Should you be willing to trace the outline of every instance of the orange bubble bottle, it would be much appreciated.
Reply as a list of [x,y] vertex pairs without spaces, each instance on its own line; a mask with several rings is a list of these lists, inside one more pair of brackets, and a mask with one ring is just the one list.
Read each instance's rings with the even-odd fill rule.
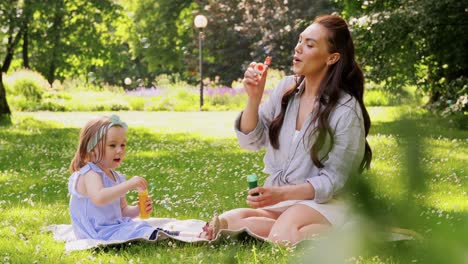
[[150,215],[146,210],[146,202],[148,199],[148,194],[147,190],[143,190],[145,191],[139,191],[138,193],[139,203],[138,201],[139,207],[139,215],[140,219],[147,219],[151,216]]

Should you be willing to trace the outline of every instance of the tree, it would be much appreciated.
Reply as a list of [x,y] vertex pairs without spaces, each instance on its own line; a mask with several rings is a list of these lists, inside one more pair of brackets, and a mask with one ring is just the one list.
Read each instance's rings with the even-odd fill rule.
[[25,26],[27,23],[28,18],[26,16],[30,13],[24,11],[25,7],[24,4],[26,4],[30,1],[20,2],[22,1],[2,1],[0,4],[0,26],[2,30],[0,30],[0,39],[7,39],[6,46],[0,50],[0,54],[3,58],[1,66],[0,79],[0,122],[5,120],[9,123],[11,112],[6,99],[6,94],[5,87],[3,83],[3,73],[6,73],[9,69],[14,56],[15,49],[19,43],[25,30]]
[[216,1],[210,0],[175,1],[170,0],[140,0],[136,1],[120,1],[129,12],[133,24],[129,30],[131,38],[129,42],[131,54],[149,67],[148,71],[156,74],[167,73],[180,73],[186,79],[196,82],[198,75],[198,31],[193,24],[194,17],[198,14],[203,14],[209,19],[208,26],[204,30],[204,59],[203,66],[207,77],[220,76],[223,84],[229,85],[241,75],[247,64],[253,60],[262,61],[267,54],[273,56],[276,67],[290,65],[292,60],[291,56],[299,33],[317,15],[323,13],[329,13],[334,10],[329,1],[321,0],[312,2],[304,0],[298,1],[237,0]]
[[[6,73],[15,59],[21,59],[14,54],[21,50],[24,66],[42,73],[50,83],[57,79],[62,80],[66,77],[75,76],[85,76],[90,72],[106,64],[111,65],[110,61],[119,61],[122,44],[121,40],[116,33],[117,24],[122,22],[121,7],[111,0],[104,1],[100,0],[52,0],[36,1],[25,0],[21,1],[0,1],[0,37],[7,40],[7,45],[0,50],[0,55],[4,58],[1,67],[2,73]],[[5,88],[0,76],[0,115],[9,118],[11,112],[7,103]]]
[[[263,61],[266,55],[272,56],[274,61],[274,67],[288,71],[292,61],[293,49],[297,42],[299,33],[319,14],[330,13],[335,10],[330,1],[320,0],[311,2],[306,0],[290,1],[248,0],[231,0],[221,1],[208,0],[197,2],[202,7],[200,12],[208,17],[209,22],[205,32],[206,61],[204,66],[206,70],[207,76],[214,77],[218,74],[224,84],[230,85],[232,81],[238,79],[251,61]],[[197,43],[194,39],[188,50],[195,50]],[[193,63],[188,66],[194,67]]]
[[35,4],[34,21],[30,26],[29,34],[30,44],[30,66],[44,75],[51,84],[56,79],[62,80],[67,77],[76,76],[85,76],[113,60],[119,60],[119,50],[122,44],[116,31],[116,22],[121,22],[122,12],[121,6],[110,0],[45,0]]
[[466,84],[466,79],[468,71],[468,39],[465,34],[468,30],[468,19],[463,1],[453,0],[417,0],[409,1],[399,0],[377,1],[355,1],[347,0],[342,2],[343,13],[350,21],[361,62],[365,65],[367,77],[376,81],[386,81],[390,87],[397,88],[407,84],[418,84],[419,88],[431,95],[431,102],[436,102],[442,99],[453,99],[461,95],[463,85],[450,89],[450,84],[462,78]]
[[132,25],[129,43],[132,54],[139,61],[147,65],[149,73],[153,73],[153,76],[163,73],[183,73],[185,69],[183,58],[186,46],[185,44],[190,41],[192,24],[191,10],[195,8],[194,1],[182,0],[138,0],[136,1],[122,1],[132,20]]

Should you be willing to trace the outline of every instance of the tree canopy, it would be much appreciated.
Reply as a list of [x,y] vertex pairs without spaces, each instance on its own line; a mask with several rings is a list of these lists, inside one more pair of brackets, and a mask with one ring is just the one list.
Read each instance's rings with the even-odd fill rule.
[[[453,99],[466,94],[467,74],[467,42],[468,20],[464,3],[456,0],[390,0],[385,1],[361,0],[273,1],[263,0],[73,0],[12,0],[0,2],[0,36],[3,41],[0,51],[2,73],[24,67],[40,72],[51,83],[56,80],[62,81],[68,78],[84,77],[91,82],[122,85],[125,78],[140,79],[143,84],[153,85],[158,74],[168,74],[196,84],[198,76],[198,31],[192,23],[196,14],[204,14],[208,19],[208,25],[204,30],[204,75],[213,79],[218,75],[221,84],[229,85],[240,76],[250,61],[262,61],[267,54],[274,58],[274,67],[288,72],[298,35],[317,15],[335,12],[344,16],[349,22],[355,41],[359,61],[363,66],[366,78],[378,82],[385,82],[387,90],[398,91],[403,85],[416,84],[421,91],[430,94],[433,102]],[[0,82],[0,113],[9,114],[3,83]]]
[[[377,81],[385,81],[390,84],[389,88],[397,89],[405,84],[417,84],[419,88],[430,94],[432,103],[441,99],[453,99],[468,92],[458,85],[462,79],[461,83],[467,83],[468,63],[468,38],[466,32],[468,32],[468,17],[466,13],[466,2],[455,0],[410,0],[365,1],[347,0],[342,2],[343,14],[349,19],[357,46],[360,60],[365,66],[367,78]],[[454,82],[458,83],[452,88]]]

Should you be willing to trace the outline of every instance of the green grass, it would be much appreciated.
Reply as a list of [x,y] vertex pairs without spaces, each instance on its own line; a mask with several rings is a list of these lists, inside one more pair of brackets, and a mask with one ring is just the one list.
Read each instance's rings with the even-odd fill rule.
[[[67,185],[69,175],[68,166],[76,146],[80,127],[90,118],[98,113],[67,112],[63,113],[40,112],[13,114],[13,125],[0,129],[0,263],[155,263],[287,263],[306,262],[319,258],[320,262],[331,263],[330,256],[341,256],[349,244],[342,246],[345,240],[358,245],[357,239],[330,238],[303,244],[295,248],[285,248],[255,241],[226,240],[214,245],[197,245],[165,241],[154,244],[136,243],[94,251],[90,250],[65,254],[63,244],[54,240],[51,233],[43,231],[44,227],[53,224],[69,223]],[[438,119],[421,110],[405,107],[375,107],[369,109],[373,123],[369,139],[374,155],[372,170],[361,176],[371,190],[365,198],[381,206],[371,212],[387,224],[411,228],[421,233],[426,238],[421,242],[383,243],[365,244],[360,251],[343,255],[347,263],[436,263],[440,260],[449,263],[460,263],[467,260],[468,230],[468,178],[466,168],[468,161],[468,132],[451,127],[449,120]],[[119,171],[130,176],[137,175],[144,176],[151,183],[150,192],[156,205],[153,217],[175,217],[179,219],[208,219],[214,214],[245,205],[246,185],[244,176],[253,173],[260,175],[260,183],[266,178],[261,172],[263,152],[248,152],[239,148],[233,129],[233,122],[238,112],[119,112],[120,117],[129,124],[127,157]],[[411,166],[405,166],[413,142],[419,142],[420,166],[424,181],[419,181],[411,175]],[[321,254],[326,246],[336,254]],[[131,202],[136,199],[136,193],[129,193],[128,197]],[[414,181],[423,187],[414,189]],[[359,233],[374,232],[369,228]],[[414,121],[405,124],[404,118]]]

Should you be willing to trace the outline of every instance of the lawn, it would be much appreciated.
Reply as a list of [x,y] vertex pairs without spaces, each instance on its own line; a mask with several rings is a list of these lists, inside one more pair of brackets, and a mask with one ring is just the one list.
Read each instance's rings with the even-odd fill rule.
[[[342,246],[348,249],[357,241],[333,235],[294,247],[280,247],[252,240],[227,240],[214,245],[195,245],[165,241],[154,244],[135,243],[101,250],[64,253],[64,243],[57,242],[43,228],[52,224],[69,223],[67,184],[69,175],[68,166],[76,147],[80,127],[91,117],[100,113],[86,112],[55,113],[51,112],[17,113],[13,115],[13,125],[0,129],[0,262],[5,263],[193,263],[271,263],[308,262],[315,259],[324,263],[338,262],[355,263],[441,263],[459,263],[468,261],[468,174],[466,168],[468,161],[468,132],[451,126],[450,120],[437,118],[421,110],[404,107],[371,107],[370,112],[373,123],[369,139],[374,155],[372,169],[363,175],[353,191],[358,207],[372,219],[365,230],[359,230],[367,239],[359,251],[346,254]],[[245,205],[246,186],[245,175],[255,173],[264,181],[265,177],[261,172],[263,152],[247,152],[239,147],[233,131],[233,122],[238,112],[119,112],[120,117],[129,124],[127,158],[118,170],[128,176],[143,175],[150,183],[150,192],[156,205],[153,217],[174,217],[180,219],[209,219],[213,214]],[[372,236],[380,224],[411,228],[424,236],[422,241],[378,243]],[[137,193],[130,192],[127,199],[134,202]]]

